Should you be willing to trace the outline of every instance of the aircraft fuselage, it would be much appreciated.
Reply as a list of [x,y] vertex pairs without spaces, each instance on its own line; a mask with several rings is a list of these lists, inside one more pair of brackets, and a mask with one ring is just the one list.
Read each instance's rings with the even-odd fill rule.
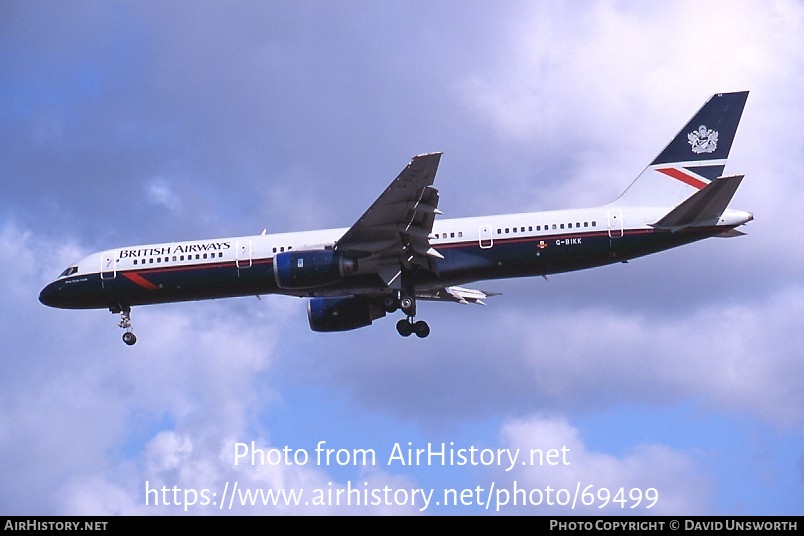
[[[430,243],[444,258],[435,259],[436,271],[416,270],[405,274],[404,287],[418,290],[464,284],[472,281],[547,275],[589,268],[627,260],[721,234],[751,220],[751,214],[730,209],[709,226],[688,228],[675,232],[654,229],[648,224],[667,212],[667,208],[604,208],[540,212],[439,220],[434,225]],[[383,295],[389,290],[376,273],[357,273],[330,284],[309,289],[283,289],[277,285],[273,268],[274,255],[285,251],[330,248],[346,229],[283,233],[133,246],[109,250],[87,256],[42,290],[39,300],[46,305],[68,309],[108,308],[114,311],[140,305],[230,297],[279,294],[307,297],[338,296],[350,293]]]

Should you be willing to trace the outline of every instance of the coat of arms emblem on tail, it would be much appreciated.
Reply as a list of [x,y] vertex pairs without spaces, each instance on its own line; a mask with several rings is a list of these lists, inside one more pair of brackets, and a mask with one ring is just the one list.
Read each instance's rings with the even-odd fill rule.
[[715,151],[717,147],[718,132],[708,128],[704,125],[701,125],[697,130],[688,134],[688,141],[691,146],[693,153],[699,154],[704,153],[711,153]]

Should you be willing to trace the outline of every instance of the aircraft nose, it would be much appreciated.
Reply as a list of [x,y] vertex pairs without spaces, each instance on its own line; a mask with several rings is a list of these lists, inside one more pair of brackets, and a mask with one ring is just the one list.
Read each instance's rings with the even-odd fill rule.
[[39,301],[43,304],[50,307],[60,307],[60,292],[61,288],[55,283],[51,283],[42,289],[39,295]]

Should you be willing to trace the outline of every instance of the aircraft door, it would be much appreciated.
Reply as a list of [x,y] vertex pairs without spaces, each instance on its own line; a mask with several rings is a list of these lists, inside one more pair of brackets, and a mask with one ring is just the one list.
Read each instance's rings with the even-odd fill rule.
[[116,256],[114,251],[106,251],[101,254],[100,276],[102,280],[114,279],[116,276]]
[[610,238],[618,238],[623,236],[623,232],[622,209],[613,209],[608,211],[608,233]]
[[252,263],[252,245],[251,240],[238,240],[236,246],[236,265],[238,269],[251,267]]
[[482,249],[487,249],[493,247],[493,238],[492,227],[489,225],[484,225],[479,228],[479,247]]

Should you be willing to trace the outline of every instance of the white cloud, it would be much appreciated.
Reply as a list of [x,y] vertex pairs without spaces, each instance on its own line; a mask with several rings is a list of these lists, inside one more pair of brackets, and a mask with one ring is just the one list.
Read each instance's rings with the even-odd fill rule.
[[502,444],[509,449],[519,449],[521,456],[529,456],[533,449],[546,454],[554,450],[552,457],[543,457],[536,451],[533,457],[534,464],[517,464],[510,475],[522,488],[544,490],[549,486],[555,490],[571,490],[568,494],[553,493],[554,500],[566,501],[566,497],[573,498],[577,489],[587,491],[586,495],[578,495],[575,510],[571,506],[558,506],[550,508],[543,504],[537,511],[510,507],[509,513],[530,513],[547,510],[551,513],[573,514],[622,515],[640,514],[653,515],[703,514],[710,511],[712,484],[695,461],[686,454],[661,445],[638,445],[621,457],[591,450],[584,443],[580,431],[561,418],[532,416],[505,423],[501,431]]
[[[502,43],[499,55],[507,60],[489,67],[485,74],[469,75],[458,87],[465,105],[477,112],[502,135],[512,139],[533,140],[533,136],[541,136],[553,146],[572,147],[604,130],[614,133],[622,115],[639,115],[644,122],[678,108],[681,104],[701,101],[716,91],[757,90],[771,83],[769,75],[777,73],[792,79],[796,74],[779,73],[779,61],[794,67],[796,57],[787,53],[801,26],[801,14],[784,21],[780,13],[794,9],[788,4],[769,5],[743,4],[738,10],[733,3],[713,2],[705,4],[694,2],[632,6],[606,2],[577,5],[575,10],[545,2],[531,5],[517,23],[516,38]],[[771,36],[761,43],[745,39],[745,35],[759,32]]]
[[146,188],[146,192],[150,202],[165,208],[174,213],[181,211],[181,200],[174,192],[170,181],[162,176],[148,181]]
[[[779,2],[767,4],[720,2],[689,2],[630,4],[603,1],[575,4],[573,9],[549,2],[531,3],[514,24],[514,38],[499,41],[496,63],[487,64],[455,80],[452,88],[466,113],[503,140],[511,153],[525,146],[538,170],[539,187],[527,184],[526,191],[540,206],[592,206],[613,200],[670,139],[687,118],[714,92],[751,90],[747,114],[765,115],[769,112],[756,107],[766,94],[781,100],[793,99],[802,92],[801,47],[795,47],[804,26],[804,13],[799,3]],[[778,154],[779,138],[764,136]],[[737,171],[757,174],[761,171],[737,167]],[[800,136],[784,127],[785,138]],[[799,114],[794,103],[788,113]],[[763,35],[756,39],[746,39],[746,35]],[[742,140],[741,150],[749,144]]]
[[[804,427],[804,402],[800,383],[804,370],[798,354],[788,346],[797,336],[797,320],[804,312],[804,288],[791,286],[759,303],[705,307],[681,317],[672,315],[653,316],[602,309],[554,311],[550,314],[528,317],[521,311],[509,312],[494,322],[500,328],[526,334],[521,348],[509,350],[508,364],[521,370],[540,397],[554,407],[582,407],[602,400],[672,401],[691,396],[705,400],[716,409],[751,414],[778,425]],[[539,330],[528,329],[526,325],[539,325]]]

